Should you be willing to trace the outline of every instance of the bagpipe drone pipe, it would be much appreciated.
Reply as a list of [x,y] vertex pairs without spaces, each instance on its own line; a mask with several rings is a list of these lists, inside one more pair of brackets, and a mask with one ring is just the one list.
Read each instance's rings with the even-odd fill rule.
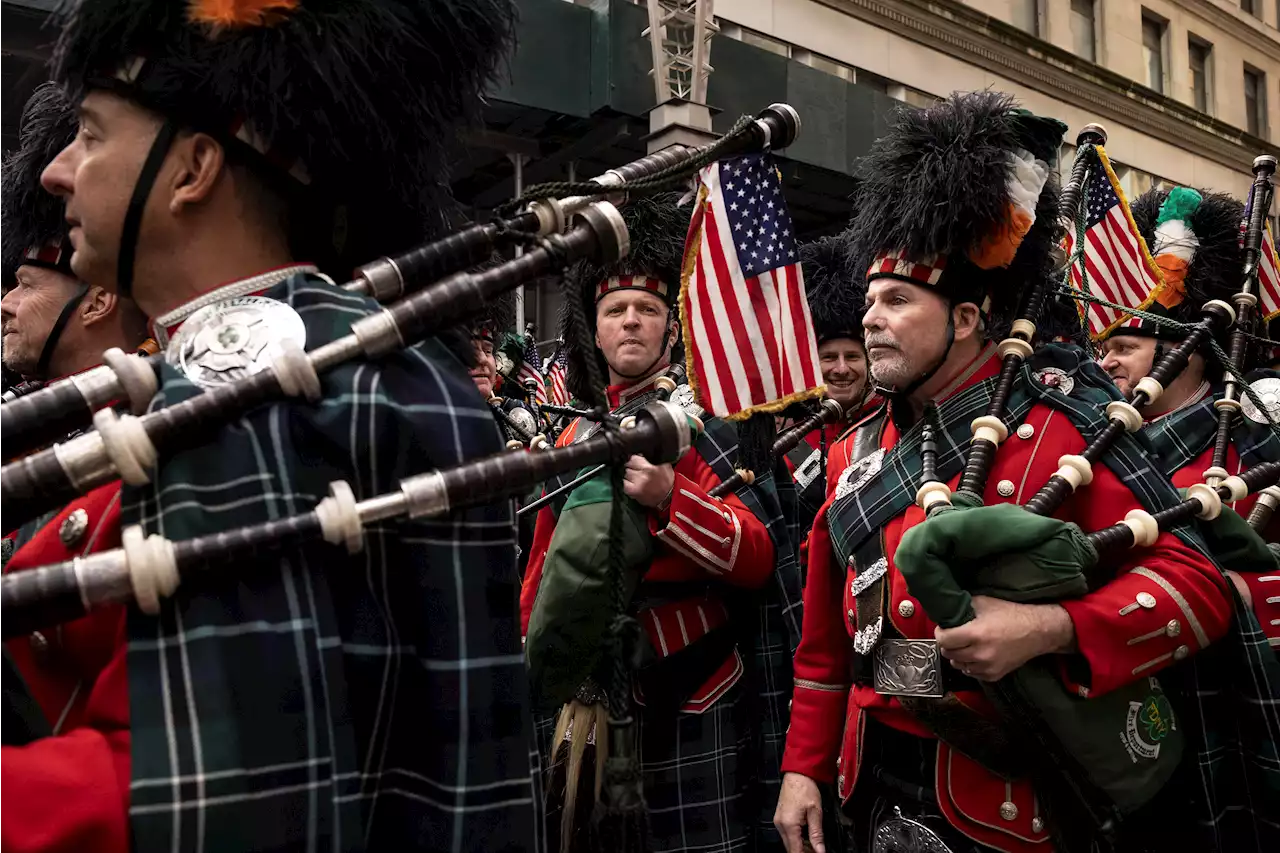
[[[723,137],[705,146],[692,147],[676,144],[584,182],[555,182],[533,186],[503,208],[524,205],[524,209],[506,218],[470,225],[452,234],[396,256],[380,258],[358,269],[344,288],[388,304],[488,260],[495,249],[515,245],[536,249],[540,243],[564,231],[583,210],[603,199],[615,205],[624,204],[629,193],[645,193],[665,188],[721,157],[788,146],[799,134],[800,120],[794,108],[780,103],[770,105],[753,119],[745,116]],[[135,415],[145,410],[157,386],[155,373],[162,358],[111,353],[103,365],[18,398],[0,407],[0,441],[6,462],[48,443],[48,437],[90,426],[95,412],[113,401],[127,400]]]
[[[95,431],[8,464],[0,472],[0,503],[5,533],[77,496],[119,477],[132,486],[149,482],[148,469],[176,450],[189,447],[257,406],[285,396],[316,400],[321,396],[320,373],[360,358],[378,359],[473,317],[494,297],[589,256],[608,264],[626,255],[630,243],[623,218],[611,201],[592,199],[605,194],[621,202],[626,192],[654,191],[691,176],[706,162],[729,153],[782,146],[797,137],[800,119],[789,105],[775,104],[754,120],[743,118],[730,134],[705,147],[666,149],[585,184],[552,184],[530,210],[500,224],[478,225],[419,249],[365,266],[347,289],[390,300],[397,293],[409,293],[379,313],[353,323],[351,334],[309,352],[289,348],[269,369],[214,389],[174,406],[134,418],[103,407],[91,415]],[[64,417],[67,409],[90,413],[81,385],[51,388],[0,408],[0,418],[18,423],[32,417]],[[530,246],[520,256],[481,272],[440,276],[483,260],[497,242],[517,233]],[[91,396],[94,400],[118,398],[126,376],[137,378],[153,370],[145,362],[116,373],[109,365],[98,374],[105,387]],[[549,197],[559,191],[590,191],[596,194],[557,200]],[[571,216],[573,224],[565,234],[551,232]],[[409,287],[416,282],[432,285],[424,288]],[[5,453],[13,452],[5,436]]]
[[[1236,476],[1191,487],[1182,502],[1155,512],[1131,510],[1121,522],[1090,534],[1052,517],[1070,495],[1092,480],[1092,469],[1125,433],[1136,433],[1144,424],[1139,408],[1156,399],[1187,365],[1190,354],[1236,319],[1231,305],[1211,300],[1183,342],[1165,353],[1127,398],[1106,405],[1107,423],[1078,455],[1063,456],[1050,480],[1025,504],[981,505],[998,446],[1007,438],[1006,406],[1015,381],[1025,374],[1041,295],[1037,287],[1026,299],[1009,338],[998,344],[1004,362],[985,416],[973,420],[972,435],[955,495],[936,475],[933,408],[926,410],[921,447],[922,481],[915,498],[928,519],[905,535],[894,560],[909,589],[935,623],[950,629],[976,619],[971,596],[981,594],[1021,602],[1050,602],[1082,595],[1105,582],[1116,555],[1127,547],[1152,545],[1160,533],[1197,519],[1216,519],[1224,500],[1234,500],[1280,481],[1280,465],[1265,463]],[[1152,800],[1174,774],[1181,759],[1184,733],[1173,724],[1171,707],[1155,679],[1141,679],[1132,686],[1087,699],[1067,692],[1054,662],[1038,657],[997,681],[981,683],[984,692],[1004,715],[1027,757],[1023,768],[1041,799],[1056,848],[1065,851],[1115,848],[1123,822]],[[1088,190],[1090,169],[1103,167],[1091,148],[1105,144],[1105,132],[1092,124],[1082,132],[1070,182],[1063,192],[1065,221],[1072,224]],[[1156,716],[1165,736],[1148,760],[1136,762],[1115,738],[1135,709]],[[989,532],[1001,531],[994,551]]]
[[533,453],[506,453],[403,479],[398,490],[357,502],[350,486],[341,481],[331,484],[331,494],[310,512],[174,543],[154,534],[146,538],[138,526],[123,531],[122,547],[61,563],[8,574],[0,580],[0,612],[3,616],[3,635],[5,640],[73,620],[96,608],[115,603],[134,602],[146,613],[157,613],[162,599],[173,595],[181,584],[193,584],[202,576],[222,576],[256,557],[280,552],[320,539],[357,554],[363,546],[363,527],[387,519],[431,517],[516,496],[547,479],[588,465],[621,463],[636,453],[656,464],[676,462],[689,449],[701,425],[673,403],[653,402],[618,426],[570,446]]

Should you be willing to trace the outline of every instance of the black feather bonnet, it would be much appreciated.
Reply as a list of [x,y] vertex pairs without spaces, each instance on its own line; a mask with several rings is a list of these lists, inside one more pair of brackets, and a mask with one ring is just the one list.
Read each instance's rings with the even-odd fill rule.
[[[595,307],[601,282],[612,277],[641,276],[662,282],[666,287],[665,302],[674,307],[679,293],[685,241],[692,209],[690,205],[677,206],[681,193],[669,192],[631,199],[621,210],[629,232],[630,248],[628,255],[612,265],[606,266],[593,261],[582,261],[571,267],[564,277],[565,304],[562,309],[561,326],[568,365],[567,388],[573,397],[585,401],[593,399],[587,385],[585,358],[596,358],[603,379],[607,381],[607,366],[595,344]],[[576,328],[572,300],[576,300],[584,315],[586,340],[592,343],[590,351],[585,351]],[[671,356],[674,363],[683,359],[679,341]]]
[[[933,287],[953,300],[983,304],[989,298],[993,313],[1005,313],[1031,281],[1051,274],[1053,248],[1059,236],[1057,154],[1066,125],[1055,120],[1035,117],[1018,108],[1011,96],[989,91],[955,94],[926,109],[900,108],[887,134],[877,141],[862,162],[849,232],[858,258],[870,258],[868,280],[885,275]],[[1034,201],[1034,222],[1020,242],[1003,238],[1012,231],[1015,195],[1010,185],[1030,168],[1043,182]]]
[[864,307],[866,265],[856,261],[848,233],[839,235],[823,237],[800,246],[800,254],[809,309],[818,343],[839,338],[862,340],[863,332],[861,323]]
[[7,287],[19,265],[33,264],[57,269],[70,275],[71,246],[68,240],[63,200],[42,189],[40,178],[45,168],[74,138],[77,132],[77,119],[74,108],[62,89],[53,83],[45,83],[36,88],[22,114],[19,149],[4,161],[0,185],[3,226],[0,230],[4,282]]
[[212,134],[225,142],[229,155],[253,166],[291,200],[289,224],[296,256],[316,261],[332,275],[346,277],[355,266],[424,241],[446,225],[448,156],[460,124],[478,114],[483,88],[495,77],[507,55],[515,20],[514,0],[74,0],[61,9],[62,32],[54,54],[54,73],[76,100],[90,89],[107,89],[127,97],[181,126]]

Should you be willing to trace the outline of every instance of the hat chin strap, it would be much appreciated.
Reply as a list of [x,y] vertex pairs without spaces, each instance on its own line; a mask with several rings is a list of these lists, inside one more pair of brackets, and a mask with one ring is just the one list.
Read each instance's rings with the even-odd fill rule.
[[154,140],[139,175],[129,202],[123,222],[118,257],[116,281],[118,295],[124,298],[131,298],[135,260],[139,235],[146,204],[161,167],[172,145],[178,131],[178,124],[167,118]]
[[945,363],[955,340],[955,330],[953,320],[949,311],[946,330],[947,334],[947,341],[943,352],[935,363],[914,380],[901,389],[887,386],[876,383],[877,390],[883,395],[896,400],[905,400],[927,382],[932,379]]
[[89,286],[83,282],[77,280],[76,291],[64,305],[46,337],[36,368],[35,374],[39,379],[43,380],[48,378],[50,364],[60,338],[75,310],[89,290]]

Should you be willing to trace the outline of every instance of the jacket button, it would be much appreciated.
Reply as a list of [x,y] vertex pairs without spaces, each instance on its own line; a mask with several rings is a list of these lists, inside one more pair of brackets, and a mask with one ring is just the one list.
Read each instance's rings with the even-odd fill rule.
[[1012,821],[1016,819],[1018,814],[1018,808],[1012,801],[1004,801],[999,808],[999,813],[1002,818],[1007,821]]
[[898,606],[898,612],[901,617],[905,618],[909,618],[914,615],[916,608],[914,602],[908,599],[903,599]]
[[1014,483],[1011,480],[1005,479],[999,481],[997,485],[997,493],[1002,497],[1009,497],[1013,495],[1015,491]]
[[1174,659],[1180,661],[1188,657],[1190,653],[1189,647],[1186,645],[1180,645],[1175,650],[1173,654]]
[[1040,833],[1044,831],[1044,822],[1042,818],[1038,817],[1033,817],[1031,824],[1032,831],[1036,833]]
[[88,529],[89,523],[88,513],[84,508],[78,508],[68,515],[61,524],[59,530],[59,536],[64,547],[70,549],[77,545]]
[[847,612],[848,621],[850,626],[852,627],[856,626],[856,611],[850,608]]
[[29,640],[31,652],[35,660],[39,663],[47,663],[49,658],[50,650],[50,643],[46,636],[38,630],[31,633]]
[[1172,638],[1180,635],[1181,629],[1179,621],[1175,619],[1168,622],[1165,628],[1165,632],[1167,636]]
[[1016,433],[1018,437],[1025,440],[1033,437],[1035,430],[1031,424],[1025,423],[1018,427]]
[[1144,609],[1152,609],[1156,606],[1157,602],[1154,596],[1147,592],[1139,592],[1135,597],[1136,602]]

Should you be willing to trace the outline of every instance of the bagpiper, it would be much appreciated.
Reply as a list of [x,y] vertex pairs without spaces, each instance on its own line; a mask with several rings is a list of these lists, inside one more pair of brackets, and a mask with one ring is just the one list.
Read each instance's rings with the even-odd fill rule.
[[808,303],[813,323],[826,397],[843,406],[844,416],[805,435],[804,440],[784,456],[795,485],[797,502],[795,525],[800,542],[802,573],[804,566],[805,541],[817,510],[826,500],[826,457],[840,435],[874,411],[883,401],[871,389],[869,363],[864,345],[861,321],[862,304],[865,291],[865,269],[859,269],[847,235],[839,235],[819,239],[799,246]]
[[[991,447],[990,468],[979,473],[974,499],[988,504],[1025,503],[1105,424],[1099,401],[1110,399],[1106,377],[1080,350],[1050,347],[1032,358],[1028,323],[1015,324],[1018,340],[997,345],[986,337],[1021,294],[1039,291],[1048,279],[1059,225],[1055,160],[1064,126],[1020,111],[1006,94],[958,94],[924,111],[903,111],[867,158],[849,234],[871,262],[863,323],[873,378],[889,396],[886,411],[842,440],[830,455],[829,494],[811,532],[802,639],[795,660],[795,682],[782,789],[775,820],[789,851],[799,853],[806,840],[824,853],[819,782],[834,783],[857,850],[1071,850],[1097,842],[1096,827],[1066,820],[1074,803],[1055,796],[1066,783],[1034,789],[1029,778],[1051,782],[1086,758],[1093,773],[1104,755],[1107,773],[1125,773],[1149,739],[1169,733],[1125,725],[1123,712],[1105,731],[1097,754],[1059,760],[1013,736],[1040,724],[1040,714],[1026,711],[1019,726],[1000,720],[985,689],[1037,658],[1061,662],[1043,667],[1049,692],[1078,701],[1137,690],[1136,707],[1165,708],[1150,678],[1226,633],[1231,613],[1225,579],[1202,552],[1167,532],[1109,568],[1109,583],[1061,603],[1020,603],[975,593],[970,612],[943,628],[925,611],[929,588],[907,584],[901,565],[907,538],[917,542],[1003,507],[958,508],[936,520],[924,521],[932,493],[955,491],[971,436]],[[1057,513],[1087,531],[1109,526],[1130,510],[1177,497],[1129,444],[1092,468],[1092,481]],[[1002,530],[986,529],[949,543],[982,566],[995,556]],[[1160,827],[1149,823],[1123,849],[1137,851],[1180,823],[1179,802]],[[1000,407],[994,407],[1003,353],[1021,363]],[[1055,756],[1082,746],[1057,742]],[[1019,507],[1008,507],[1030,522],[1035,516]]]
[[[769,689],[789,666],[785,630],[776,622],[781,574],[795,597],[799,587],[793,552],[770,476],[723,498],[709,493],[733,474],[738,442],[731,424],[702,414],[678,369],[681,326],[675,306],[688,218],[672,193],[632,201],[624,211],[631,237],[631,254],[616,265],[579,264],[567,276],[568,390],[580,402],[607,397],[607,418],[622,419],[663,394],[703,419],[704,433],[675,465],[657,466],[632,456],[622,482],[620,549],[631,582],[630,607],[643,631],[641,663],[634,681],[640,764],[652,851],[699,849],[724,851],[746,847],[766,829],[766,785],[777,786],[777,744],[785,725],[785,704]],[[609,663],[601,648],[611,613],[603,601],[613,490],[607,477],[598,477],[562,494],[540,511],[521,601],[535,701],[558,711],[540,718],[539,740],[549,759],[548,836],[563,849],[594,849],[587,823],[600,790],[607,718],[621,709],[606,707]],[[564,447],[599,432],[603,425],[578,417],[561,432],[556,444]],[[591,388],[589,359],[608,388]],[[563,484],[553,479],[545,491],[554,494]]]
[[[1165,349],[1182,343],[1203,302],[1212,297],[1229,303],[1239,288],[1243,259],[1239,237],[1245,206],[1227,194],[1180,187],[1152,189],[1135,199],[1131,207],[1134,222],[1162,273],[1169,294],[1148,307],[1144,316],[1131,316],[1119,323],[1101,342],[1102,365],[1124,394],[1147,372]],[[1141,435],[1151,445],[1167,477],[1181,490],[1203,481],[1213,462],[1220,415],[1215,404],[1224,394],[1223,364],[1205,346],[1191,355],[1188,366],[1151,408]],[[1247,397],[1240,400],[1243,417],[1235,418],[1223,470],[1235,475],[1260,462],[1280,461],[1280,439],[1270,427],[1266,413]],[[1272,646],[1280,648],[1280,591],[1272,570],[1237,565],[1226,567],[1240,594],[1249,602]],[[1280,379],[1253,373],[1259,394],[1274,394]],[[1239,514],[1247,517],[1257,498],[1253,494],[1230,505]],[[1245,363],[1239,367],[1248,372],[1253,365]],[[1224,334],[1218,344],[1229,345]]]
[[[19,849],[170,850],[401,849],[522,850],[534,836],[529,711],[518,639],[512,513],[506,502],[433,520],[377,525],[365,532],[363,552],[347,554],[321,541],[280,556],[246,557],[221,580],[128,612],[127,635],[111,648],[108,729],[92,739],[70,733],[33,744],[46,757],[37,767],[4,760],[4,848],[10,849],[19,804],[49,816]],[[444,226],[446,167],[455,128],[474,115],[510,44],[515,7],[501,0],[436,3],[377,0],[172,3],[123,1],[78,3],[65,13],[54,69],[78,102],[81,132],[44,172],[44,187],[64,199],[78,277],[136,301],[152,319],[167,356],[153,410],[171,408],[251,376],[301,347],[312,350],[349,333],[354,322],[382,311],[375,301],[336,287],[331,279],[383,254],[408,249]],[[459,333],[324,372],[315,403],[292,400],[258,407],[226,429],[202,430],[121,492],[121,522],[177,541],[311,510],[341,480],[363,499],[395,488],[400,479],[503,450],[491,414],[465,371],[471,343]]]
[[[61,201],[40,189],[40,174],[57,153],[76,136],[75,109],[58,85],[39,85],[24,109],[19,148],[4,164],[0,202],[3,212],[3,272],[6,292],[0,307],[3,322],[5,363],[27,379],[29,388],[39,388],[46,380],[76,376],[99,363],[106,349],[136,350],[147,339],[146,320],[132,303],[78,280],[70,270],[71,249]],[[78,738],[103,739],[105,734],[95,728],[99,680],[123,629],[123,609],[114,608],[6,643],[4,763],[6,778],[29,779],[34,773],[55,775],[68,769],[47,766],[44,746],[10,750],[42,736],[73,733]],[[118,547],[120,483],[101,486],[54,513],[25,524],[3,541],[5,573]],[[4,800],[4,847],[26,850],[36,838],[47,838],[61,808],[55,799],[27,800],[20,785],[13,785]],[[49,443],[65,436],[47,435]]]
[[474,349],[475,364],[470,372],[477,389],[490,406],[508,447],[527,446],[538,433],[538,425],[532,413],[520,400],[497,395],[499,377],[505,373],[500,367],[500,358],[497,343],[504,340],[507,331],[514,321],[514,299],[508,298],[491,301],[485,316],[471,326],[471,338]]

